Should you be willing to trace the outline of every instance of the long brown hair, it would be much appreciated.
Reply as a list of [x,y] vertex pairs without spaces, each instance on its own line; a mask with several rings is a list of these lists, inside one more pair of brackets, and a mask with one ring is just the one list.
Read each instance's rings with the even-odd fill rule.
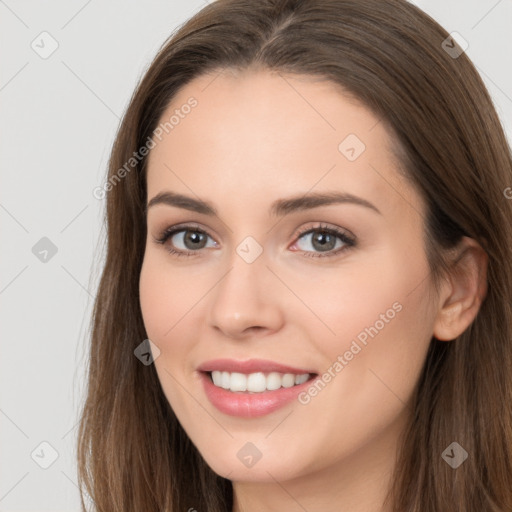
[[[465,53],[458,55],[446,50],[456,46],[446,31],[421,10],[404,0],[218,0],[205,7],[167,40],[136,88],[115,139],[109,165],[106,204],[107,252],[93,314],[87,394],[81,417],[78,446],[79,480],[83,498],[88,494],[100,512],[182,511],[190,508],[210,512],[231,511],[233,500],[231,482],[215,474],[206,464],[181,427],[163,393],[153,365],[145,366],[134,356],[134,350],[146,337],[139,303],[138,286],[146,239],[146,158],[142,158],[126,171],[126,162],[148,141],[176,92],[196,76],[225,68],[242,69],[255,65],[265,69],[321,77],[340,85],[387,124],[396,142],[403,172],[426,200],[425,245],[434,282],[447,270],[443,252],[468,236],[478,241],[488,254],[488,291],[476,319],[458,339],[446,343],[433,339],[415,392],[413,412],[402,440],[389,500],[395,512],[486,511],[512,511],[512,214],[512,202],[503,191],[512,185],[512,157],[503,129],[484,84]],[[455,470],[440,455],[454,441],[469,453],[467,460]]]

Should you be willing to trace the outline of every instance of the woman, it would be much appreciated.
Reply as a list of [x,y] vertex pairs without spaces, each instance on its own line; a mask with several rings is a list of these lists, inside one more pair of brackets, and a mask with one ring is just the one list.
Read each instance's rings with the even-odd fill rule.
[[438,512],[443,510],[512,511],[512,311],[512,203],[506,196],[512,182],[512,158],[504,133],[485,87],[466,55],[444,29],[414,6],[402,0],[270,1],[219,0],[204,8],[174,34],[162,48],[135,91],[115,141],[106,183],[108,251],[94,312],[88,392],[78,436],[80,483],[99,511],[188,511],[319,510]]

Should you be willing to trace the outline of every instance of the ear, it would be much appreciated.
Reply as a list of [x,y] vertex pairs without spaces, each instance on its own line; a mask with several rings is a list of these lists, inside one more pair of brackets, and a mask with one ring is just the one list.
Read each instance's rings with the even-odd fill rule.
[[451,266],[439,296],[439,305],[434,324],[434,337],[442,341],[447,341],[455,339],[466,330],[476,316],[487,292],[487,273],[488,255],[474,239],[468,237],[464,237],[453,253]]

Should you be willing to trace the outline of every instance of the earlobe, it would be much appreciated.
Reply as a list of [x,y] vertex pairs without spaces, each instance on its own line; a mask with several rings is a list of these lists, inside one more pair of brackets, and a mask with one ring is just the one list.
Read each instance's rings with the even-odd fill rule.
[[481,246],[472,238],[464,237],[457,249],[449,273],[446,277],[445,285],[439,297],[438,312],[435,320],[433,334],[436,339],[443,341],[453,340],[463,333],[476,317],[487,292],[487,272],[488,256]]

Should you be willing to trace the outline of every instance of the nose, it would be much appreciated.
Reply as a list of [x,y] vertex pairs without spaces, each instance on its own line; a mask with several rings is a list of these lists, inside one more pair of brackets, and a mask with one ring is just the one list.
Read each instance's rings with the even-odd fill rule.
[[279,281],[266,265],[266,261],[262,255],[252,263],[248,263],[235,253],[230,261],[231,267],[212,292],[210,299],[209,322],[212,327],[226,337],[237,339],[259,336],[278,331],[282,326],[284,319],[284,313],[279,300]]

